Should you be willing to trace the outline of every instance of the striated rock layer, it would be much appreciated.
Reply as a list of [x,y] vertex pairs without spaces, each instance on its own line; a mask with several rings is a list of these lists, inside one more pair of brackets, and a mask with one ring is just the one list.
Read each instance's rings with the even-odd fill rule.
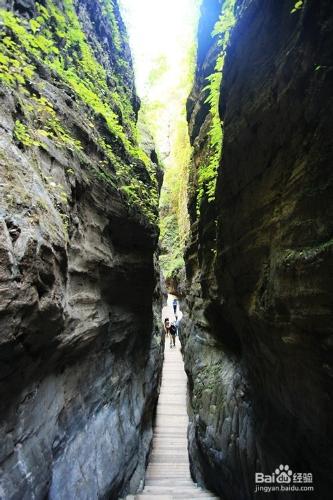
[[0,177],[0,298],[0,499],[71,499],[116,498],[141,487],[152,436],[152,421],[160,380],[162,349],[158,323],[160,316],[159,270],[155,262],[158,234],[156,223],[158,182],[151,147],[148,152],[150,158],[138,147],[136,136],[136,116],[138,108],[129,49],[116,1],[29,1],[0,1]]
[[[255,498],[254,474],[261,471],[269,475],[282,463],[294,471],[313,474],[314,493],[270,493],[271,498],[330,498],[332,487],[332,287],[331,283],[332,269],[332,78],[333,4],[328,1],[305,0],[300,8],[291,13],[295,2],[261,2],[249,0],[236,2],[236,22],[227,51],[223,72],[220,102],[220,115],[224,125],[222,161],[219,167],[215,200],[210,203],[204,196],[197,216],[195,187],[198,165],[205,160],[208,128],[212,117],[204,103],[204,79],[211,71],[216,57],[210,32],[219,15],[209,24],[202,19],[199,29],[199,53],[196,83],[188,105],[191,138],[194,149],[191,179],[192,196],[190,211],[192,220],[191,241],[186,254],[188,289],[188,321],[182,338],[190,390],[189,449],[193,476],[227,500]],[[203,1],[203,14],[211,2]]]

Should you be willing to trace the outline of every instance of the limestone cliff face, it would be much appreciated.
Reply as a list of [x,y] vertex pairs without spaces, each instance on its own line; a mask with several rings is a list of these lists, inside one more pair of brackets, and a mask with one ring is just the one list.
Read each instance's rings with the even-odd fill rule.
[[4,499],[36,498],[69,499],[115,498],[129,491],[135,492],[142,482],[151,439],[152,418],[158,390],[162,356],[157,320],[160,313],[159,275],[154,256],[158,237],[156,222],[158,185],[153,155],[148,151],[150,158],[138,147],[136,136],[137,98],[135,92],[130,52],[116,1],[0,1],[0,177],[0,288],[1,292],[0,307],[0,497]]
[[[199,219],[192,207],[192,240],[187,253],[187,271],[189,291],[188,326],[182,340],[190,382],[190,451],[193,475],[227,499],[248,499],[254,497],[254,472],[271,474],[279,464],[288,464],[293,471],[313,473],[314,480],[314,499],[331,497],[332,443],[332,290],[330,277],[332,273],[332,138],[332,46],[333,7],[331,2],[307,0],[299,10],[291,12],[295,2],[260,2],[248,0],[236,2],[236,22],[225,59],[220,101],[220,116],[224,123],[222,159],[218,174],[215,202],[202,204]],[[204,155],[206,124],[211,118],[203,106],[191,107],[193,96],[189,100],[190,131],[194,145],[200,144],[194,153],[192,172],[194,188],[196,168]],[[212,54],[211,45],[206,42],[206,67]],[[295,498],[295,494],[282,493],[274,498]],[[214,235],[212,217],[216,217],[217,230]],[[204,67],[200,61],[199,71],[204,75]]]

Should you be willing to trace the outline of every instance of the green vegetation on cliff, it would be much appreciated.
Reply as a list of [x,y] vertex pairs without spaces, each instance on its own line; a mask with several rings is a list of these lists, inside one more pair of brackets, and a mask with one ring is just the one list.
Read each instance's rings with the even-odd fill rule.
[[112,0],[100,0],[101,11],[111,26],[113,53],[108,56],[113,60],[100,62],[100,54],[103,49],[96,37],[94,48],[89,42],[80,22],[72,0],[62,0],[62,10],[57,2],[46,0],[43,4],[36,2],[34,16],[29,19],[23,18],[5,9],[0,9],[0,81],[15,92],[20,103],[21,115],[15,126],[14,135],[16,140],[26,147],[43,147],[43,138],[47,137],[55,140],[57,145],[74,150],[79,154],[84,152],[85,145],[75,136],[73,131],[63,125],[55,110],[55,105],[44,93],[44,82],[40,77],[41,67],[47,68],[50,73],[51,81],[58,85],[62,84],[76,95],[76,101],[87,108],[86,114],[91,138],[105,157],[97,173],[99,177],[121,190],[130,205],[134,205],[154,223],[157,217],[158,194],[156,174],[149,159],[138,145],[135,110],[133,109],[131,89],[127,89],[124,83],[131,75],[130,63],[124,57],[124,35],[120,29]]
[[161,194],[160,205],[160,227],[161,233],[160,238],[162,254],[160,258],[162,270],[166,280],[171,279],[177,281],[179,274],[184,268],[184,258],[183,260],[184,249],[189,229],[189,225],[187,209],[187,198],[188,168],[191,155],[191,149],[188,136],[186,118],[184,105],[184,112],[180,115],[179,120],[175,125],[175,132],[167,168],[165,169],[164,180],[164,186]]
[[207,79],[209,84],[203,89],[209,93],[206,102],[210,104],[211,124],[209,132],[209,151],[204,163],[200,165],[198,172],[197,210],[200,211],[201,202],[204,196],[209,203],[215,199],[215,195],[217,171],[221,157],[222,149],[223,132],[222,125],[219,114],[219,107],[220,91],[223,73],[224,60],[231,30],[235,23],[234,8],[235,4],[235,0],[226,0],[223,4],[220,17],[214,28],[212,35],[220,49],[216,60],[215,71]]
[[[163,274],[167,281],[172,280],[177,283],[179,275],[184,268],[184,261],[183,257],[185,244],[189,230],[189,224],[187,206],[188,169],[191,156],[191,148],[188,133],[188,126],[186,116],[186,100],[192,85],[194,70],[194,48],[192,45],[184,57],[182,67],[187,69],[178,84],[170,86],[168,100],[162,102],[159,92],[154,91],[154,87],[163,89],[165,75],[168,79],[168,67],[164,58],[158,59],[150,74],[149,85],[153,90],[151,94],[157,96],[155,99],[145,98],[143,111],[145,118],[155,136],[155,140],[161,151],[165,148],[164,159],[164,181],[160,199],[160,234],[161,254],[160,261]],[[165,145],[166,138],[169,144]]]

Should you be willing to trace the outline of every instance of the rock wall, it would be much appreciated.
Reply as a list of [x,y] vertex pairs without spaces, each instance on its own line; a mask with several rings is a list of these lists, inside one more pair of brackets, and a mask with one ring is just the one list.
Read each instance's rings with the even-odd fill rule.
[[124,27],[115,1],[15,1],[0,1],[0,176],[0,254],[0,395],[0,499],[71,499],[115,498],[141,488],[152,435],[152,420],[158,392],[162,359],[162,348],[158,322],[160,317],[161,299],[156,253],[158,234],[157,226],[158,170],[151,149],[145,155],[136,142],[136,120],[139,104],[135,92],[131,58]]
[[[315,493],[269,493],[272,498],[327,498],[331,497],[332,443],[332,285],[332,176],[330,166],[332,162],[332,47],[333,5],[328,1],[305,0],[300,8],[293,11],[295,2],[283,2],[247,0],[236,2],[236,20],[225,59],[220,100],[220,116],[224,123],[222,159],[219,167],[215,200],[210,203],[203,197],[198,217],[196,207],[196,188],[198,167],[205,157],[205,145],[211,116],[204,104],[203,80],[214,61],[214,46],[210,33],[211,26],[200,25],[198,67],[195,87],[187,105],[194,154],[192,163],[191,240],[186,254],[188,286],[187,325],[182,338],[190,390],[189,448],[192,474],[200,483],[205,483],[223,498],[232,500],[266,497],[255,493],[254,472],[270,474],[281,464],[288,464],[293,471],[313,473]],[[211,2],[203,1],[203,14]]]

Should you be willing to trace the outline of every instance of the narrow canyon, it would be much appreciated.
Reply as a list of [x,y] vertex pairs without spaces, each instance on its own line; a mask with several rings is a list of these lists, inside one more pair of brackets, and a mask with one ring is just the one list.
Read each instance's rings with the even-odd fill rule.
[[[126,0],[0,0],[0,500],[72,500],[158,498],[144,491],[150,459],[154,456],[153,436],[160,419],[174,430],[171,413],[178,410],[187,432],[186,478],[199,492],[225,500],[278,499],[331,499],[333,484],[332,249],[333,217],[332,135],[333,129],[333,3],[329,0],[192,0],[198,17],[186,72],[189,83],[176,132],[167,124],[171,153],[162,152],[151,115],[156,123],[171,104],[161,90],[160,103],[150,106],[138,96],[132,47],[125,22]],[[167,373],[177,399],[162,418],[157,408],[166,348]],[[174,315],[179,337],[173,354],[164,319],[167,294],[176,296]],[[173,396],[165,392],[169,382],[163,379],[163,412]],[[172,153],[173,136],[178,138],[178,153]],[[185,410],[186,377],[182,373],[182,359],[187,377],[187,402]],[[159,60],[159,72],[167,71],[167,64]],[[161,493],[161,499],[183,498]],[[182,391],[179,395],[175,378],[179,377]],[[172,375],[173,359],[177,360],[176,374]],[[172,445],[165,443],[165,448],[172,455]],[[179,440],[185,450],[185,434]]]

